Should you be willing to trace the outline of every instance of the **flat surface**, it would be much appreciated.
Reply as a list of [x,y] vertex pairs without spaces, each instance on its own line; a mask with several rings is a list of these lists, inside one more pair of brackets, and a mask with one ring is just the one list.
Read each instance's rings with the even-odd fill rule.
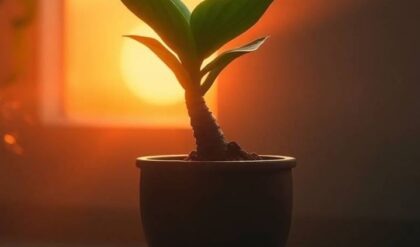
[[[295,219],[293,225],[288,247],[385,247],[417,247],[420,240],[420,221],[383,220],[351,219],[344,220],[312,219]],[[5,240],[0,231],[0,247],[117,247],[146,247],[140,233],[138,232],[137,225],[126,219],[120,218],[118,222],[94,221],[89,224],[85,220],[82,224],[72,225],[77,228],[58,226],[54,229],[44,228],[43,233],[29,235],[25,236],[16,232],[14,237],[8,236]],[[66,229],[65,233],[56,228]],[[49,238],[46,231],[51,232]]]
[[140,245],[136,244],[128,245],[121,245],[113,244],[115,245],[97,244],[70,244],[50,243],[19,243],[7,242],[9,243],[0,244],[0,247],[115,247],[119,246],[128,247],[148,247],[145,245]]
[[[127,209],[107,208],[83,208],[41,207],[25,205],[20,207],[11,205],[7,207],[0,207],[0,247],[108,247],[132,247],[146,247],[140,221],[140,216],[137,208]],[[306,217],[296,216],[293,220],[288,247],[389,247],[418,247],[420,242],[420,219],[405,220],[401,219],[346,218]]]

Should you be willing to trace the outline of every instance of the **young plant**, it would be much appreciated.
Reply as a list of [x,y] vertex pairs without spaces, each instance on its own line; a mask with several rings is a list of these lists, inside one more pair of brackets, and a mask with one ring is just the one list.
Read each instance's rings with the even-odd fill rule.
[[255,51],[266,41],[267,37],[260,38],[236,49],[224,52],[207,65],[203,65],[204,60],[217,51],[225,44],[252,27],[260,18],[274,0],[206,0],[202,2],[191,12],[181,0],[121,0],[125,5],[139,18],[152,28],[158,34],[169,49],[157,40],[149,37],[131,35],[127,36],[143,44],[151,50],[170,68],[185,91],[185,99],[198,150],[191,153],[189,159],[204,161],[247,160],[259,159],[258,155],[248,153],[242,150],[238,144],[226,141],[223,133],[205,102],[204,96],[211,87],[221,72],[233,61],[237,58],[248,53]]

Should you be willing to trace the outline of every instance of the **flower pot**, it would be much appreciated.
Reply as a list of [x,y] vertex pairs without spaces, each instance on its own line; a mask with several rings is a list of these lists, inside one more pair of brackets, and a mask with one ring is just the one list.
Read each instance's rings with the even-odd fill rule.
[[176,246],[193,247],[282,247],[286,245],[291,221],[292,207],[292,169],[295,165],[295,158],[276,156],[263,156],[263,160],[251,161],[202,162],[192,161],[184,161],[185,156],[157,156],[138,158],[137,164],[141,172],[140,195],[140,204],[143,227],[149,247],[172,247]]

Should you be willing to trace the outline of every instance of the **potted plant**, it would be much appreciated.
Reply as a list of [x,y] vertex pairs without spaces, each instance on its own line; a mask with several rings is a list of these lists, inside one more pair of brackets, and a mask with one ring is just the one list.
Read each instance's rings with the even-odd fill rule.
[[267,37],[260,38],[241,47],[222,53],[209,64],[204,65],[203,61],[229,41],[243,33],[255,24],[274,0],[204,0],[191,13],[181,0],[121,0],[125,5],[138,17],[156,31],[166,46],[157,40],[149,37],[131,35],[127,36],[145,45],[157,55],[173,72],[185,91],[185,99],[198,149],[189,155],[144,157],[138,159],[137,164],[141,171],[140,200],[142,220],[147,242],[152,247],[169,247],[173,246],[196,247],[240,246],[279,247],[285,246],[291,221],[292,197],[292,169],[295,165],[295,158],[280,156],[262,156],[244,151],[237,143],[226,141],[223,133],[205,102],[204,96],[220,73],[233,61],[238,57],[257,50],[266,41]]

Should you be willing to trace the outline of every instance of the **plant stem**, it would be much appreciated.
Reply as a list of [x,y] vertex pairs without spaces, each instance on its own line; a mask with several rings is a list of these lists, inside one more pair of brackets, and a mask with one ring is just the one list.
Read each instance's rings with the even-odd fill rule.
[[191,121],[191,125],[193,129],[197,147],[197,159],[210,161],[221,160],[226,160],[227,144],[223,134],[216,120],[207,106],[205,100],[199,91],[191,90],[187,90],[185,96],[186,104]]

